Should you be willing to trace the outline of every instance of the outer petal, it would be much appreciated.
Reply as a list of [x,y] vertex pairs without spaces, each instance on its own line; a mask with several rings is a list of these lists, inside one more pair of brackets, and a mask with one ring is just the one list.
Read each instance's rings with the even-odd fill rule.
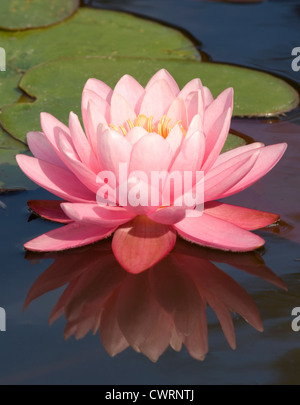
[[26,243],[24,247],[29,250],[36,251],[58,251],[87,245],[105,238],[111,235],[115,228],[103,228],[99,225],[91,226],[90,224],[86,225],[75,223],[71,223],[69,224],[44,234]]
[[171,90],[174,96],[177,96],[179,92],[179,88],[175,80],[172,76],[167,70],[163,69],[161,69],[150,79],[145,89],[147,91],[158,81],[162,80],[166,82]]
[[146,93],[141,104],[140,114],[146,115],[148,117],[153,116],[153,121],[155,125],[162,118],[166,114],[168,110],[175,98],[174,94],[171,88],[167,82],[163,80],[158,80],[151,85],[149,89],[146,86]]
[[203,94],[205,106],[207,108],[214,100],[214,99],[211,92],[210,91],[208,87],[204,86],[203,87]]
[[102,114],[101,111],[97,105],[93,100],[90,100],[88,104],[86,118],[86,120],[84,120],[84,125],[88,140],[96,156],[97,152],[97,131],[98,127],[100,124],[105,125],[107,126],[107,122],[105,118]]
[[186,214],[186,208],[184,207],[179,207],[171,206],[169,207],[161,208],[157,210],[153,213],[147,216],[151,219],[156,222],[169,225],[174,224],[183,220]]
[[137,142],[133,145],[130,161],[129,168],[129,173],[133,172],[131,171],[142,170],[148,177],[149,182],[151,177],[151,172],[155,171],[159,171],[168,170],[170,165],[173,154],[168,142],[164,138],[157,134],[153,133],[144,136]]
[[178,95],[178,98],[182,98],[185,102],[188,95],[189,96],[190,93],[195,92],[202,89],[203,88],[201,80],[198,78],[194,79],[193,79],[184,86]]
[[187,107],[187,111],[188,121],[190,123],[195,115],[199,115],[203,121],[204,118],[205,110],[204,100],[203,99],[202,89],[189,94],[186,99],[185,103]]
[[204,135],[202,131],[197,131],[190,136],[185,138],[182,143],[182,146],[171,167],[170,172],[177,170],[181,172],[187,171],[191,171],[200,170],[201,165],[205,150],[205,139]]
[[233,105],[233,92],[232,87],[223,91],[209,106],[205,111],[204,122],[204,132],[206,136],[206,148],[204,160],[203,170],[207,171],[214,163],[221,151],[229,132]]
[[99,96],[95,93],[92,91],[88,90],[84,90],[82,96],[82,106],[81,104],[83,121],[85,127],[86,127],[87,121],[87,113],[88,105],[90,101],[94,102],[97,106],[99,112],[105,119],[108,123],[110,120],[110,106],[108,102],[103,98]]
[[73,221],[70,218],[66,216],[61,207],[62,200],[29,200],[27,203],[31,210],[32,210],[37,214],[43,218],[53,221],[61,223],[68,223]]
[[198,131],[203,132],[203,124],[201,116],[197,114],[198,115],[195,115],[190,123],[186,134],[186,138],[193,135],[194,133]]
[[227,204],[220,202],[214,201],[205,204],[205,213],[210,215],[221,219],[234,224],[244,229],[249,230],[253,230],[265,227],[279,220],[279,215],[275,214],[251,209]]
[[182,221],[174,225],[173,228],[176,229],[180,236],[187,240],[197,243],[197,244],[214,248],[231,251],[251,251],[263,245],[264,241],[261,237],[228,222],[209,215],[204,212],[201,217],[191,218],[186,218]]
[[222,164],[237,156],[241,156],[244,153],[248,152],[252,150],[253,151],[257,149],[261,149],[264,145],[264,144],[259,142],[256,142],[236,148],[233,149],[219,155],[213,166],[212,166],[210,170],[214,169],[221,164]]
[[167,118],[171,119],[170,124],[172,126],[179,122],[186,130],[187,126],[187,112],[186,107],[184,101],[180,98],[176,98],[171,105],[167,113]]
[[222,198],[234,194],[243,190],[253,184],[271,170],[275,165],[279,161],[286,149],[287,145],[286,143],[282,143],[264,147],[260,149],[260,154],[256,162],[253,167],[246,176],[242,179],[225,193],[218,198]]
[[114,93],[122,96],[132,107],[137,114],[141,106],[140,105],[141,101],[145,93],[144,89],[132,76],[128,75],[124,75],[117,83],[114,89]]
[[176,156],[179,151],[182,144],[182,142],[184,138],[183,133],[179,125],[177,125],[173,127],[166,138],[166,140],[169,144],[173,152],[174,156]]
[[119,94],[114,92],[112,96],[111,103],[111,123],[118,127],[118,126],[126,124],[127,120],[129,119],[133,122],[134,122],[136,118],[136,114],[133,107],[132,106],[123,96]]
[[86,83],[83,91],[87,90],[91,90],[92,91],[107,101],[110,102],[111,94],[112,96],[113,91],[108,85],[101,81],[97,79],[91,78]]
[[46,136],[41,132],[29,132],[27,135],[27,142],[30,149],[34,156],[39,159],[43,160],[60,167],[66,169],[66,166],[58,155],[53,147],[49,142]]
[[82,222],[92,224],[98,224],[104,227],[112,228],[130,221],[134,216],[125,209],[121,207],[102,207],[97,204],[91,204],[69,203],[62,203],[61,206],[62,209],[68,217],[77,222]]
[[126,136],[126,140],[132,145],[133,145],[138,141],[145,135],[149,133],[143,128],[141,127],[134,127],[128,132]]
[[114,235],[112,243],[112,247],[115,257],[119,262],[128,272],[136,274],[141,272],[149,268],[158,262],[170,252],[174,246],[176,239],[176,232],[169,226],[156,223],[143,216],[138,216],[133,220],[117,229]]
[[210,171],[207,176],[204,177],[204,201],[208,201],[217,199],[222,198],[223,194],[237,183],[247,175],[251,170],[258,159],[260,150],[244,154],[239,157],[234,158]]
[[119,177],[119,164],[124,163],[129,164],[131,154],[132,146],[128,141],[126,137],[118,132],[111,129],[105,129],[100,125],[97,132],[98,136],[98,157],[102,170],[108,170],[113,172],[116,176],[118,181]]
[[69,126],[72,139],[75,149],[83,164],[89,168],[96,173],[99,171],[99,164],[96,159],[96,157],[92,149],[82,128],[77,115],[71,112],[69,118]]
[[58,155],[59,157],[60,155],[60,151],[58,145],[58,135],[62,134],[64,136],[70,141],[71,141],[70,132],[67,126],[66,126],[50,114],[46,113],[41,113],[40,117],[41,123],[41,125],[43,132],[54,149]]
[[97,175],[80,161],[76,157],[72,145],[68,142],[66,138],[59,137],[59,146],[61,151],[61,155],[65,163],[78,179],[78,180],[93,192],[96,193],[99,188],[99,184],[97,184]]
[[95,201],[95,194],[86,188],[77,178],[74,174],[69,171],[56,166],[44,161],[25,155],[17,155],[16,158],[20,167],[29,178],[40,186],[51,192],[59,197],[69,201],[80,202]]

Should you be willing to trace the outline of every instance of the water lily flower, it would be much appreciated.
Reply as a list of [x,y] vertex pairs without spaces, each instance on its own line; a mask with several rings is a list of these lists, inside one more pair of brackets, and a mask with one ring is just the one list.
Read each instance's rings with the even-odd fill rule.
[[[77,116],[71,111],[68,128],[49,113],[41,113],[42,132],[30,132],[27,137],[29,147],[34,156],[18,155],[17,160],[20,167],[28,177],[42,187],[64,200],[50,202],[45,204],[34,202],[30,205],[40,216],[66,224],[26,243],[24,248],[34,251],[58,251],[90,244],[112,235],[112,249],[121,266],[131,273],[137,273],[148,269],[167,255],[174,247],[177,235],[196,244],[229,251],[251,251],[263,245],[265,240],[249,231],[266,226],[278,220],[278,215],[226,204],[216,201],[241,191],[251,185],[268,172],[280,159],[286,148],[285,143],[267,146],[258,142],[221,153],[229,131],[233,105],[233,88],[225,89],[215,100],[208,88],[202,85],[200,79],[193,79],[180,90],[175,80],[166,70],[162,69],[155,74],[144,88],[132,77],[125,74],[113,89],[98,79],[89,79],[84,88],[82,98],[82,109],[83,129]],[[204,210],[199,214],[197,205],[177,204],[187,190],[172,189],[166,204],[166,178],[158,194],[158,200],[154,203],[142,199],[151,192],[151,185],[140,181],[138,204],[124,204],[124,193],[116,195],[116,190],[127,190],[127,197],[134,190],[131,174],[139,172],[149,176],[156,172],[165,172],[170,179],[175,172],[183,177],[185,172],[191,173],[191,195],[198,184],[197,172],[203,173],[204,192],[203,196]],[[99,202],[99,192],[101,188],[107,190],[100,195],[109,202],[105,205]],[[119,169],[125,166],[129,169],[127,179]],[[110,183],[108,174],[114,174],[114,183]]]

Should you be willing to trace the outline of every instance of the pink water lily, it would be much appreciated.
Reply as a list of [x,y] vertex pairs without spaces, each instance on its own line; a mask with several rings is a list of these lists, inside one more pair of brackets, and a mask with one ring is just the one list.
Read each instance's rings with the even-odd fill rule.
[[[129,272],[138,273],[149,268],[166,256],[174,246],[178,235],[187,240],[208,247],[233,251],[251,251],[263,245],[264,241],[261,237],[248,231],[266,226],[278,220],[278,215],[221,203],[216,200],[232,195],[251,185],[269,171],[280,159],[286,148],[286,143],[268,146],[258,142],[221,153],[229,131],[233,105],[233,89],[225,89],[215,100],[208,88],[202,85],[200,79],[191,80],[181,91],[172,76],[165,70],[160,70],[150,80],[145,89],[130,75],[123,76],[113,90],[103,82],[95,79],[89,79],[83,91],[82,102],[82,116],[85,133],[77,116],[71,112],[68,127],[49,114],[41,113],[41,124],[43,132],[30,132],[27,137],[28,144],[34,156],[17,155],[18,164],[27,176],[39,185],[64,200],[45,203],[31,202],[30,207],[43,217],[66,224],[26,243],[24,248],[35,251],[57,251],[86,245],[112,235],[112,249],[117,260]],[[175,204],[181,195],[174,191],[169,204],[165,204],[165,189],[160,190],[160,204],[122,205],[117,198],[115,205],[100,205],[97,196],[100,187],[107,185],[107,180],[101,173],[113,173],[116,180],[111,192],[121,187],[120,165],[127,165],[129,173],[139,171],[147,174],[166,171],[170,177],[175,171],[183,175],[186,171],[192,173],[193,189],[197,185],[196,172],[204,172],[204,212],[198,216],[196,203],[193,207]]]

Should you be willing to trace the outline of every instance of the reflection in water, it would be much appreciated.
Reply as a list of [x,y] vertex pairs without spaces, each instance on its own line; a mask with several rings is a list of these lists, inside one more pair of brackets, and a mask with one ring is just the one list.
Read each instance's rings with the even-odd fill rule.
[[102,343],[109,354],[113,356],[121,352],[130,346],[137,352],[141,352],[154,362],[170,346],[178,352],[184,344],[193,358],[203,360],[208,350],[208,335],[206,313],[206,307],[210,306],[217,316],[229,345],[235,349],[235,333],[230,311],[239,314],[257,330],[262,330],[262,325],[258,309],[250,296],[236,281],[217,267],[214,263],[226,263],[270,282],[284,289],[284,284],[264,263],[258,252],[231,254],[193,246],[183,241],[178,241],[174,250],[162,261],[150,269],[138,275],[132,275],[123,270],[115,259],[110,247],[110,241],[104,241],[84,248],[55,253],[27,253],[26,259],[33,260],[47,258],[54,258],[54,262],[49,267],[35,282],[28,293],[24,306],[25,309],[31,301],[48,292],[68,284],[52,311],[49,320],[50,324],[62,315],[66,317],[65,338],[75,335],[77,339],[83,338],[90,330],[95,334],[99,330]]

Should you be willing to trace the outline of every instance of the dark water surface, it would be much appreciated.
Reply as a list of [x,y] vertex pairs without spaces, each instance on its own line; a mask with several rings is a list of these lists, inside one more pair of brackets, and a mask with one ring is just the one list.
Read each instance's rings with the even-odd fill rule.
[[[257,232],[267,241],[265,247],[256,253],[236,255],[218,253],[204,249],[192,248],[184,243],[179,244],[174,253],[161,266],[134,279],[117,268],[106,244],[101,243],[90,249],[83,249],[80,254],[44,255],[24,255],[23,244],[34,237],[58,226],[39,219],[30,221],[26,203],[29,199],[46,199],[54,197],[42,189],[2,195],[0,210],[1,238],[0,307],[5,308],[7,317],[6,332],[0,332],[0,384],[300,384],[300,333],[292,330],[292,308],[300,306],[300,158],[300,126],[299,113],[297,109],[275,122],[239,119],[233,121],[232,128],[267,144],[287,141],[288,149],[280,163],[266,176],[249,189],[225,200],[236,204],[281,213],[281,223],[270,229]],[[118,9],[157,19],[187,30],[201,45],[201,49],[214,61],[229,62],[269,71],[294,82],[295,87],[300,86],[300,73],[291,70],[291,50],[300,44],[300,7],[298,1],[267,1],[256,4],[242,5],[193,0],[124,0],[120,1],[90,1],[85,3],[98,7]],[[65,317],[61,317],[49,328],[47,319],[65,289],[64,284],[77,282],[78,297],[66,308],[70,317],[86,302],[91,302],[89,316],[95,317],[101,303],[101,297],[111,291],[122,308],[121,322],[132,344],[146,332],[155,312],[151,305],[151,290],[163,308],[168,308],[183,331],[193,322],[198,310],[194,287],[200,284],[204,294],[215,294],[221,303],[229,300],[236,311],[242,313],[255,326],[259,327],[259,316],[250,298],[228,279],[225,274],[231,276],[251,296],[258,308],[264,329],[261,333],[238,315],[233,316],[237,349],[232,350],[226,340],[214,312],[210,308],[207,312],[209,351],[204,361],[193,359],[184,345],[179,353],[169,347],[155,363],[130,347],[111,358],[103,346],[98,331],[94,337],[90,332],[82,339],[64,339]],[[39,295],[48,290],[53,290],[32,302],[24,313],[22,309],[26,295],[35,281],[47,269],[46,276],[35,284],[34,294]],[[105,266],[113,268],[109,281],[96,272],[98,251],[106,258],[98,267],[105,273]],[[143,303],[144,312],[140,312],[138,326],[130,318],[130,306],[134,307],[140,299]],[[150,353],[157,353],[166,333],[163,328],[157,332]],[[286,284],[288,291],[284,290],[278,276]],[[72,290],[61,307],[68,304]],[[84,323],[78,333],[84,334]],[[113,299],[110,306],[113,320]],[[201,352],[195,349],[194,357]],[[112,343],[106,341],[106,349]],[[67,331],[72,332],[72,324]]]

